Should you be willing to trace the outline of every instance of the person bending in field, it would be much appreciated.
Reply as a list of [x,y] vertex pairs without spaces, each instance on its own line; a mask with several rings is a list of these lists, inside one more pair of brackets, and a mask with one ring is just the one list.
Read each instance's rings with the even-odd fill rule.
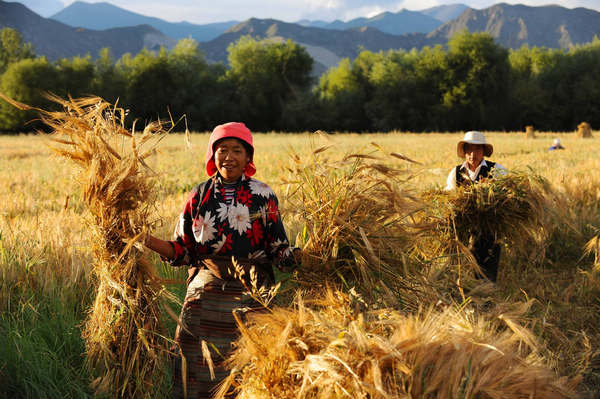
[[553,144],[548,150],[550,151],[557,150],[562,150],[566,148],[562,146],[561,141],[559,138],[555,138]]
[[[175,360],[173,398],[210,398],[216,387],[228,374],[223,364],[238,334],[234,312],[241,316],[246,312],[259,311],[265,309],[248,290],[249,285],[248,276],[252,267],[256,270],[258,287],[270,288],[274,283],[273,264],[286,272],[295,268],[301,251],[297,248],[291,248],[281,219],[276,195],[268,185],[251,177],[257,172],[253,161],[254,151],[252,133],[243,123],[232,122],[215,127],[209,139],[205,166],[209,179],[192,190],[180,216],[171,242],[149,235],[146,240],[146,246],[160,255],[173,266],[189,265],[186,294],[175,339],[180,347],[183,358]],[[232,256],[246,273],[245,282],[231,273],[234,268]],[[203,350],[209,350],[214,364],[215,378],[211,378],[210,368],[203,356]],[[184,380],[186,393],[184,397]]]
[[[465,162],[452,169],[448,176],[445,189],[452,190],[460,186],[475,184],[484,180],[506,174],[506,169],[500,164],[484,159],[493,153],[493,146],[486,142],[484,134],[478,131],[468,131],[457,145],[457,153],[459,157],[464,158]],[[494,232],[473,231],[471,235],[473,239],[470,248],[478,264],[487,278],[493,282],[496,282],[501,249],[500,245],[495,242]]]

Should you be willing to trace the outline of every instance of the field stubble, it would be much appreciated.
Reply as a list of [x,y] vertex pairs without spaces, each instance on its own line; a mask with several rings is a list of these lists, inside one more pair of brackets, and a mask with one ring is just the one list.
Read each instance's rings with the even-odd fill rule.
[[[582,372],[585,387],[598,387],[600,383],[598,352],[600,345],[600,325],[597,300],[600,284],[593,255],[584,256],[584,245],[598,233],[600,214],[597,203],[600,198],[600,162],[595,156],[600,147],[596,139],[576,139],[573,134],[537,133],[536,140],[526,139],[522,133],[488,133],[488,140],[494,144],[495,152],[490,159],[499,162],[510,170],[524,170],[528,167],[548,180],[557,195],[553,200],[554,226],[545,244],[546,259],[540,264],[535,264],[508,251],[501,263],[500,282],[497,290],[483,295],[489,302],[508,303],[534,300],[524,323],[547,348],[545,360],[558,374],[575,377]],[[81,322],[85,317],[85,309],[91,305],[94,282],[91,278],[92,256],[85,227],[81,194],[73,184],[74,167],[50,154],[45,136],[0,136],[0,197],[3,205],[0,211],[0,310],[0,339],[12,340],[9,345],[22,345],[37,329],[41,338],[48,334],[73,334],[77,325],[65,332],[51,330],[58,327],[38,322],[40,318],[52,319],[60,309],[77,309]],[[415,193],[443,187],[449,170],[461,161],[456,157],[456,143],[462,136],[448,133],[395,133],[391,134],[347,134],[331,136],[327,157],[339,157],[351,153],[376,153],[370,142],[375,142],[390,152],[397,152],[422,163],[418,166],[399,160],[390,160],[390,166],[406,172],[411,178],[408,184]],[[177,217],[190,189],[205,179],[204,156],[208,134],[198,133],[191,136],[192,147],[186,146],[183,134],[168,135],[148,163],[158,174],[158,198],[155,218],[160,221],[155,235],[165,238],[170,237]],[[292,240],[302,231],[302,224],[286,216],[285,186],[282,182],[283,171],[290,165],[290,151],[305,155],[325,143],[316,135],[264,133],[255,135],[257,178],[271,185],[280,197],[285,225]],[[0,386],[13,387],[7,392],[30,396],[49,379],[58,379],[49,372],[32,372],[36,363],[12,354],[16,364],[0,364]],[[66,362],[80,346],[64,346],[44,352],[32,351],[32,357],[49,356],[56,361],[50,368],[65,368],[65,379],[80,382],[78,389],[56,384],[56,398],[69,389],[70,395],[76,397],[88,395],[88,376]],[[555,137],[559,137],[567,150],[547,152]],[[183,279],[183,273],[163,267],[165,277]],[[26,384],[19,385],[19,380],[27,373],[31,376]],[[83,364],[81,351],[74,356]],[[34,314],[38,321],[26,323]]]

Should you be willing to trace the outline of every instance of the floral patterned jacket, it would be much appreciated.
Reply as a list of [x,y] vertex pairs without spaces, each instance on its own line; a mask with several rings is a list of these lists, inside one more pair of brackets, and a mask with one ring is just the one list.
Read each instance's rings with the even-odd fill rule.
[[260,262],[272,263],[284,269],[294,266],[294,259],[281,218],[276,195],[269,186],[255,179],[243,176],[237,184],[232,204],[227,205],[224,196],[224,186],[218,173],[209,180],[199,185],[191,192],[178,221],[174,234],[174,240],[170,242],[175,252],[175,258],[169,261],[172,266],[197,265],[200,256],[207,255],[234,256],[238,258],[255,259]]

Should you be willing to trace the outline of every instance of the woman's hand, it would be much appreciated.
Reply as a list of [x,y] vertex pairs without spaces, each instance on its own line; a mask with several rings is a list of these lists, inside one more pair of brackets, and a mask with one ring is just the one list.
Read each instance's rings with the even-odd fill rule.
[[300,265],[302,262],[303,253],[302,249],[298,248],[294,248],[292,254],[293,252],[294,259],[296,264]]
[[172,246],[168,241],[162,240],[149,234],[147,234],[143,244],[148,248],[157,253],[164,259],[170,260],[175,258],[175,252]]

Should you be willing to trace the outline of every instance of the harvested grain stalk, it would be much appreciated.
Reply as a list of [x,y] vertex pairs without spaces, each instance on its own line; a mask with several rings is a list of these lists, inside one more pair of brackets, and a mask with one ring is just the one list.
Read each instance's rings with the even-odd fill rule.
[[449,191],[439,190],[424,192],[421,199],[427,206],[418,218],[438,226],[426,231],[433,234],[418,242],[415,248],[420,255],[426,257],[432,254],[442,254],[449,255],[466,253],[470,242],[476,239],[479,234],[491,235],[508,244],[510,249],[526,255],[533,260],[540,261],[544,258],[545,241],[550,229],[550,203],[552,195],[548,182],[531,171],[525,172],[512,171],[504,176],[465,186]]
[[[48,97],[63,107],[63,112],[49,112],[38,109],[42,121],[52,129],[51,146],[57,154],[73,162],[80,168],[79,183],[90,214],[89,227],[94,258],[93,274],[97,291],[93,306],[85,322],[83,331],[86,347],[87,362],[97,378],[92,382],[97,394],[114,397],[153,397],[165,369],[167,350],[170,345],[162,325],[160,303],[164,300],[175,300],[164,287],[152,264],[144,257],[143,240],[153,225],[150,218],[156,198],[153,180],[154,175],[145,162],[166,131],[160,122],[150,123],[138,134],[125,128],[125,111],[96,97],[64,100],[53,96]],[[16,106],[26,107],[22,104],[12,102]]]
[[328,291],[325,296],[307,303],[299,296],[291,308],[276,308],[270,313],[253,315],[246,325],[240,325],[241,334],[235,351],[229,360],[232,371],[216,397],[222,399],[230,388],[238,399],[298,399],[369,398],[373,399],[406,398],[440,399],[465,398],[497,398],[510,399],[533,398],[556,399],[577,397],[574,390],[579,380],[558,379],[537,353],[533,334],[521,326],[508,314],[501,315],[494,321],[475,316],[472,312],[448,310],[442,312],[426,311],[410,316],[388,309],[373,310],[366,308],[352,297],[340,292]]
[[412,276],[407,276],[404,255],[412,245],[414,237],[410,214],[421,206],[407,187],[406,181],[411,178],[406,171],[391,167],[402,156],[398,154],[367,154],[359,153],[339,156],[333,159],[328,157],[331,146],[323,146],[304,157],[293,154],[288,176],[285,181],[287,188],[286,214],[304,227],[296,240],[296,245],[302,247],[304,255],[301,268],[297,271],[297,280],[303,288],[323,287],[325,282],[348,288],[354,287],[370,299],[385,300],[390,292],[396,293],[413,285],[409,281]]
[[582,122],[577,126],[577,130],[575,136],[578,138],[593,138],[591,126],[590,124],[586,122]]
[[525,137],[529,139],[535,139],[536,137],[536,133],[535,135],[534,127],[531,125],[527,125],[526,128]]

